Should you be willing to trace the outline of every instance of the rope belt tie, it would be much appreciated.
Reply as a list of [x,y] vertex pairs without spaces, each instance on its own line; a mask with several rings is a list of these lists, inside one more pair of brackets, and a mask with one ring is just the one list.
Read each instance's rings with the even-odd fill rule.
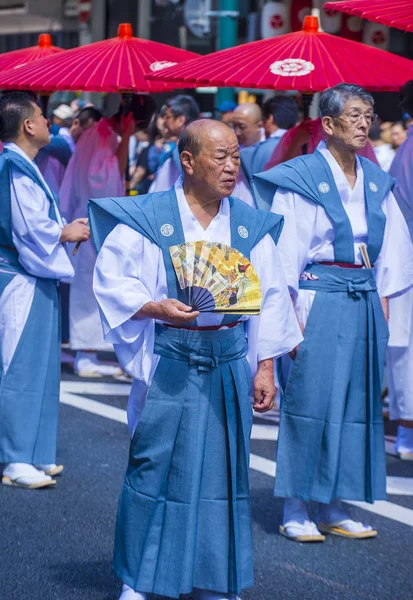
[[356,299],[360,299],[362,296],[362,292],[376,291],[374,290],[377,288],[373,287],[369,282],[356,283],[358,282],[347,281],[347,290],[349,295]]
[[190,353],[188,357],[188,362],[190,366],[196,366],[199,373],[200,372],[207,372],[214,368],[218,367],[220,362],[218,357],[204,356],[199,355],[194,353]]

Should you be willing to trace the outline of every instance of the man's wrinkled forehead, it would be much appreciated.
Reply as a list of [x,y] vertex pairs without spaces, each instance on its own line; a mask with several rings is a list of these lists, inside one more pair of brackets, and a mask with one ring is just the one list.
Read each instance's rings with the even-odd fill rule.
[[232,130],[228,128],[225,129],[221,128],[212,128],[206,132],[205,140],[205,145],[210,149],[214,151],[219,151],[219,150],[227,152],[228,150],[235,151],[239,149],[239,146],[237,138]]
[[362,98],[352,97],[354,98],[349,98],[346,102],[344,106],[343,112],[360,111],[360,110],[366,113],[369,112],[373,112],[373,108],[371,104],[361,99]]

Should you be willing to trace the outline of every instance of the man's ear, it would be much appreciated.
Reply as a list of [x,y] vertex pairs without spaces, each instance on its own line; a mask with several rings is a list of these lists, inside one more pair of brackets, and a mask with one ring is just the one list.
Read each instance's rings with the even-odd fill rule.
[[330,116],[323,116],[321,120],[322,126],[324,130],[328,135],[332,135],[334,132],[334,122],[332,117]]
[[30,119],[25,119],[22,127],[24,133],[30,136],[34,136],[35,135],[34,126],[34,122]]
[[193,175],[193,158],[192,154],[188,151],[184,150],[181,154],[180,157],[183,170],[183,171],[189,175]]

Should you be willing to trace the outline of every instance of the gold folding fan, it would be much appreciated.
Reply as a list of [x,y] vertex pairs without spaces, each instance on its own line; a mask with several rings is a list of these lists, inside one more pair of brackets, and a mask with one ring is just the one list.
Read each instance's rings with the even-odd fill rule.
[[169,250],[180,287],[184,291],[186,303],[195,310],[202,312],[213,312],[256,315],[260,312],[262,297],[259,277],[248,259],[237,250],[223,244],[200,241],[186,243],[170,247]]

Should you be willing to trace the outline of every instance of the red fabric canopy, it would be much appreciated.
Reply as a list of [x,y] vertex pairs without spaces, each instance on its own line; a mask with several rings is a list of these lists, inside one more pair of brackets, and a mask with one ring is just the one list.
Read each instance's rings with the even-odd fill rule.
[[34,65],[0,74],[0,89],[30,89],[38,91],[72,90],[77,91],[112,92],[155,92],[166,91],[180,86],[173,84],[166,85],[158,82],[150,82],[145,79],[145,72],[156,72],[172,64],[197,57],[197,54],[156,42],[132,37],[132,29],[130,24],[121,24],[116,38],[101,41],[66,51],[62,54],[46,58]]
[[371,21],[380,23],[387,26],[413,32],[413,0],[374,0],[374,3],[370,0],[345,0],[338,2],[328,2],[324,5],[324,9],[328,9],[346,13]]
[[304,21],[303,30],[273,38],[253,42],[216,52],[171,68],[166,69],[160,73],[147,75],[151,81],[179,82],[182,86],[203,86],[238,87],[285,90],[295,90],[307,93],[314,93],[343,82],[361,85],[371,91],[398,91],[403,84],[413,78],[413,61],[363,44],[318,31],[318,19],[308,15]]
[[45,33],[39,35],[38,45],[17,50],[5,53],[0,55],[0,72],[1,72],[18,67],[21,67],[28,63],[47,57],[66,52],[63,49],[52,45],[51,35]]

